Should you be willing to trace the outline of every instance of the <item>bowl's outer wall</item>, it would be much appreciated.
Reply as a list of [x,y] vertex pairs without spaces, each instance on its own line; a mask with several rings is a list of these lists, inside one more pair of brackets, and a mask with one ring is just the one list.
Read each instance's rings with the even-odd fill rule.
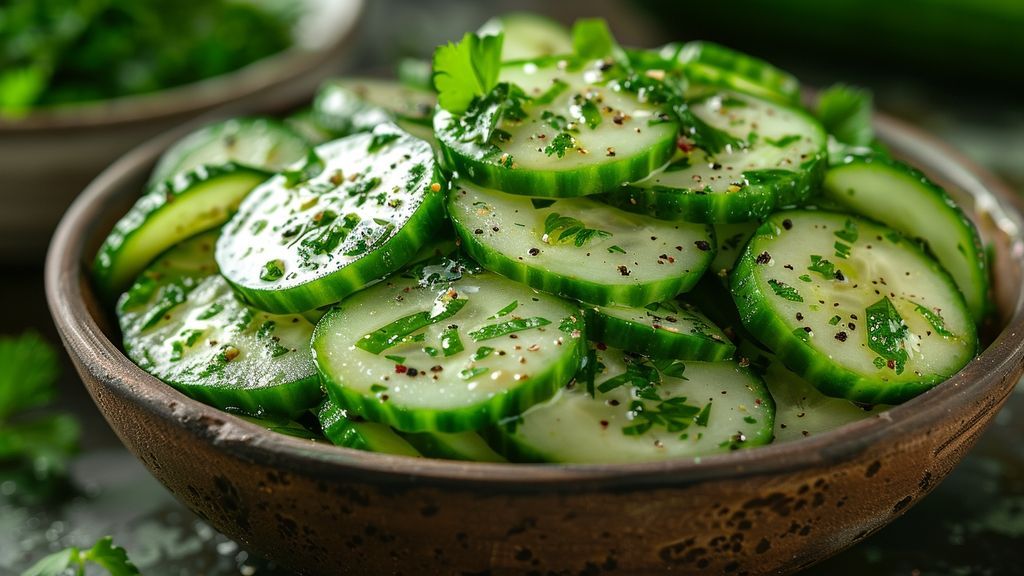
[[952,158],[904,128],[886,122],[879,126],[892,148],[914,157],[920,167],[970,193],[966,206],[986,205],[996,216],[977,220],[996,249],[997,301],[1006,328],[983,355],[937,389],[879,416],[803,441],[692,461],[632,466],[553,467],[470,464],[386,456],[312,444],[268,432],[178,394],[132,365],[110,341],[106,312],[94,300],[82,265],[138,188],[167,138],[143,146],[104,173],[73,207],[54,240],[47,268],[47,294],[59,331],[91,395],[120,438],[174,494],[221,531],[286,566],[310,573],[464,573],[517,574],[530,572],[643,574],[662,571],[686,573],[785,574],[819,561],[876,531],[927,494],[965,454],[1008,396],[1021,374],[1021,279],[1024,257],[1015,229],[1022,221],[1008,192],[995,199],[985,190],[999,187]]

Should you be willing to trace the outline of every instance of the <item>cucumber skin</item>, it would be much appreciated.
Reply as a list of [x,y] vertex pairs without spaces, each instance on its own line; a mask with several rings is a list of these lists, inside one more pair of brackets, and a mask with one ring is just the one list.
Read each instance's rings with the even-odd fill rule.
[[318,375],[314,374],[308,377],[268,388],[254,389],[241,389],[240,394],[231,389],[219,390],[208,386],[177,383],[166,383],[192,398],[203,403],[229,412],[257,416],[269,414],[293,418],[316,406],[323,398]]
[[[825,395],[868,404],[899,404],[928,390],[949,377],[936,375],[915,382],[887,383],[872,379],[832,363],[828,356],[800,340],[767,305],[766,295],[759,290],[755,277],[755,256],[748,245],[730,277],[731,292],[743,325],[760,342],[770,342],[772,350],[787,368],[810,382]],[[977,353],[978,343],[976,333],[971,357]],[[943,275],[945,270],[933,262],[933,267]],[[927,255],[921,254],[922,259],[927,259]]]
[[712,339],[691,335],[674,334],[601,314],[592,307],[584,308],[588,339],[610,346],[660,359],[694,360],[699,361],[716,361],[731,359],[735,352],[735,346],[727,340],[719,342]]
[[[991,285],[985,250],[976,227],[959,206],[942,187],[932,181],[920,171],[885,154],[872,151],[861,154],[844,154],[841,160],[831,165],[823,183],[822,199],[835,201],[846,210],[850,210],[842,201],[843,195],[840,190],[833,190],[829,185],[829,177],[832,173],[848,167],[879,165],[894,172],[899,173],[914,181],[915,185],[926,188],[930,191],[955,213],[957,218],[965,228],[972,232],[970,249],[977,263],[972,280],[976,288],[970,296],[953,277],[976,323],[981,323],[996,310],[994,301],[991,297]],[[916,237],[913,231],[884,220],[882,223],[909,236]],[[941,258],[935,257],[941,264]]]
[[[527,383],[475,405],[452,410],[407,409],[350,391],[342,382],[336,381],[317,364],[318,372],[331,400],[340,407],[371,421],[389,425],[401,432],[461,432],[479,429],[521,413],[533,405],[547,400],[576,375],[586,350],[586,339],[581,338],[566,338],[565,345],[572,347],[571,353],[542,372],[531,376]],[[331,315],[339,313],[340,308],[334,308],[324,316],[324,320],[317,324],[312,337],[314,359],[317,354],[317,343],[327,336],[323,333]],[[580,332],[584,331],[583,314],[579,313],[577,322]]]
[[[769,99],[788,106],[800,106],[800,82],[792,75],[763,60],[712,42],[704,41],[691,41],[683,45],[678,52],[676,60],[691,83],[723,87]],[[749,82],[753,86],[747,86],[734,80],[731,75]]]
[[[449,214],[463,249],[483,267],[513,280],[545,292],[595,305],[613,305],[641,307],[651,303],[664,301],[690,289],[697,283],[714,257],[714,250],[707,250],[705,264],[688,274],[640,285],[625,285],[611,286],[581,279],[560,278],[541,269],[527,265],[489,248],[475,238],[474,234],[449,210]],[[713,231],[710,232],[714,246]]]
[[825,177],[827,165],[824,151],[806,164],[806,169],[799,172],[768,169],[751,171],[744,174],[749,183],[736,193],[705,193],[692,189],[682,190],[661,186],[641,187],[627,184],[618,190],[600,195],[600,200],[624,210],[648,215],[658,219],[713,223],[740,223],[763,218],[780,208],[802,204],[817,194]]
[[380,279],[382,275],[398,269],[413,259],[430,238],[434,238],[446,219],[443,189],[448,181],[435,169],[433,182],[442,183],[442,190],[437,192],[428,189],[420,206],[412,217],[389,239],[380,247],[342,269],[332,273],[330,282],[316,281],[283,289],[262,289],[239,285],[226,278],[243,298],[258,308],[275,313],[301,313],[332,304]]
[[500,165],[497,157],[492,160],[471,157],[456,150],[446,138],[446,122],[452,121],[451,113],[441,110],[435,116],[434,127],[445,168],[482,187],[496,189],[507,193],[541,197],[563,198],[591,195],[616,189],[624,183],[640,180],[666,164],[675,153],[677,129],[670,136],[649,149],[647,153],[631,157],[625,157],[595,165],[569,170],[531,170],[519,168],[508,168]]
[[[137,200],[135,204],[114,226],[99,249],[94,260],[92,274],[93,280],[102,295],[109,300],[114,300],[159,253],[153,254],[149,261],[141,263],[135,268],[121,269],[118,265],[118,253],[141,229],[150,216],[166,206],[179,201],[197,186],[219,178],[235,175],[252,175],[254,188],[272,175],[261,170],[230,162],[219,166],[203,167],[157,185]],[[186,237],[191,236],[216,228],[228,220],[243,198],[239,197],[226,206],[222,217],[214,217],[203,225],[191,231]],[[167,244],[166,249],[172,248],[183,237]]]

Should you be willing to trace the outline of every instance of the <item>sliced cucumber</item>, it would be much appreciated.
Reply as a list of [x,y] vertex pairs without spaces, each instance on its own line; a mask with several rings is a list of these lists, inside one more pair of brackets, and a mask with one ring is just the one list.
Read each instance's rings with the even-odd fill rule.
[[507,462],[505,458],[493,450],[477,432],[473,431],[456,433],[429,432],[411,433],[405,433],[401,435],[422,454],[429,457],[456,460],[487,462]]
[[[703,41],[691,41],[679,47],[674,55],[689,83],[690,94],[711,87],[725,88],[778,102],[785,105],[800,106],[800,88],[798,80],[792,75],[760,59],[711,42]],[[674,51],[671,44],[666,51]]]
[[598,305],[640,306],[669,299],[693,286],[710,263],[714,253],[714,238],[708,225],[664,221],[622,211],[590,199],[535,199],[484,189],[461,181],[449,195],[449,213],[464,248],[484,267],[539,289]]
[[217,166],[230,162],[270,172],[277,172],[308,155],[310,145],[303,136],[285,124],[268,118],[243,117],[225,120],[208,125],[182,138],[163,154],[150,177],[150,185],[157,185],[173,178],[177,175],[193,171],[201,166]]
[[837,203],[847,209],[880,222],[912,238],[920,239],[939,262],[950,273],[964,297],[974,320],[979,323],[985,316],[990,306],[988,274],[983,246],[977,229],[945,191],[917,170],[881,154],[873,153],[866,155],[845,154],[837,165],[830,167],[826,175],[823,193],[825,199]]
[[771,441],[773,432],[774,403],[763,382],[751,371],[732,362],[674,362],[661,371],[651,362],[611,349],[596,352],[593,380],[581,377],[549,401],[532,408],[521,416],[491,430],[497,447],[513,460],[583,463],[614,463],[689,458],[765,444]]
[[319,322],[311,342],[317,364],[330,396],[342,407],[369,420],[385,423],[405,432],[437,431],[458,432],[477,429],[514,414],[550,397],[574,375],[584,346],[582,313],[573,305],[485,271],[433,284],[413,278],[394,277],[345,299]]
[[501,59],[505,61],[534,59],[554,55],[569,54],[573,52],[572,38],[568,29],[561,24],[551,19],[531,13],[517,12],[494,17],[483,24],[478,31],[478,35],[491,35],[504,34]]
[[228,219],[248,193],[270,176],[267,172],[230,163],[217,166],[201,166],[195,170],[158,185],[137,200],[134,206],[115,225],[99,249],[93,264],[93,278],[102,293],[113,300],[156,257],[179,242],[193,235],[218,227]]
[[345,136],[356,133],[372,131],[379,124],[393,122],[416,137],[429,141],[433,141],[432,119],[436,103],[436,96],[433,92],[405,86],[394,81],[365,78],[347,78],[328,81],[320,88],[313,105],[313,117],[316,123],[322,129],[336,136]]
[[723,284],[727,289],[728,283],[726,279],[728,274],[734,267],[749,240],[760,225],[760,221],[755,221],[736,223],[721,223],[713,225],[717,244],[717,250],[710,268],[711,272],[723,279]]
[[309,348],[313,325],[300,316],[272,315],[245,305],[217,273],[212,256],[216,233],[208,233],[183,242],[153,263],[121,298],[117,308],[126,354],[143,369],[186,394],[212,406],[257,416],[292,418],[320,402],[321,391]]
[[222,273],[246,299],[266,310],[280,312],[302,312],[330,304],[403,266],[444,222],[443,188],[430,145],[407,135],[388,123],[373,131],[320,145],[304,169],[275,176],[249,196],[223,232],[217,244],[216,257]]
[[829,431],[848,423],[875,416],[889,408],[884,405],[858,405],[846,400],[825,396],[812,385],[784,367],[781,362],[771,362],[764,374],[764,379],[775,401],[776,407],[774,437],[776,442],[784,442],[796,440]]
[[328,398],[324,400],[317,412],[320,423],[326,437],[335,445],[362,450],[390,454],[417,457],[422,457],[419,451],[388,426],[349,417],[345,410]]
[[748,221],[764,217],[779,208],[802,203],[816,191],[822,180],[826,166],[826,134],[816,120],[798,109],[781,106],[769,101],[733,92],[721,92],[692,102],[689,107],[697,119],[735,139],[717,153],[683,143],[684,151],[664,169],[637,183],[602,195],[606,201],[627,210],[646,213],[659,218],[697,222],[727,223]]
[[305,138],[307,142],[314,146],[319,145],[332,139],[333,135],[322,129],[315,121],[312,108],[309,106],[291,114],[284,120],[285,124]]
[[819,211],[785,211],[770,216],[751,240],[732,275],[732,292],[744,324],[755,337],[774,351],[783,363],[827,395],[864,403],[899,403],[925,391],[961,369],[974,355],[978,345],[975,325],[959,292],[945,271],[897,232],[859,217]]
[[284,419],[276,419],[260,418],[244,415],[238,416],[244,420],[262,427],[272,432],[298,438],[309,440],[322,440],[323,437],[312,431],[301,423],[294,420]]
[[678,125],[656,106],[644,103],[617,83],[600,81],[600,72],[592,70],[572,70],[555,62],[527,62],[507,65],[502,68],[500,80],[521,88],[525,94],[516,100],[519,105],[503,112],[490,136],[482,135],[482,121],[469,114],[457,118],[443,109],[434,116],[434,128],[445,159],[462,177],[479,185],[517,194],[551,197],[568,197],[594,194],[617,188],[623,183],[642,179],[669,160],[674,152]]
[[584,307],[588,339],[613,347],[658,358],[712,361],[724,360],[732,357],[735,347],[720,329],[693,307],[682,302],[667,301],[642,307]]

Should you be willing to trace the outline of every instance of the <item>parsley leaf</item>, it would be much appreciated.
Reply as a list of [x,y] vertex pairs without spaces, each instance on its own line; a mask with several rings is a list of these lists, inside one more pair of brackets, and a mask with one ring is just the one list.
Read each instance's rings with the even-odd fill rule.
[[463,114],[470,106],[474,98],[486,96],[497,85],[501,61],[501,53],[505,35],[501,33],[494,36],[481,36],[471,33],[466,33],[462,40],[456,44],[449,43],[439,47],[435,51],[433,61],[433,84],[438,93],[438,102],[441,107],[455,115]]
[[575,147],[576,141],[574,137],[568,132],[561,132],[551,140],[551,143],[544,148],[544,153],[548,156],[555,154],[560,158],[564,157],[566,151]]
[[681,124],[681,133],[692,141],[694,145],[713,155],[717,154],[727,149],[740,150],[747,147],[747,142],[740,138],[733,137],[726,132],[713,127],[700,118],[690,109],[688,103],[679,101],[672,108]]
[[869,348],[877,353],[886,361],[886,365],[898,375],[903,372],[909,356],[905,348],[905,338],[910,330],[887,296],[882,299],[866,308],[867,327],[869,336],[868,341]]
[[15,413],[44,405],[50,402],[55,394],[54,384],[59,374],[59,365],[57,355],[51,346],[36,332],[28,332],[17,338],[6,337],[0,339],[0,365],[3,369],[0,373],[0,425]]
[[572,40],[574,53],[579,58],[585,60],[593,60],[605,58],[613,55],[620,50],[616,41],[611,33],[606,20],[599,18],[589,18],[587,19],[577,19],[572,29]]
[[[613,236],[612,232],[596,229],[587,228],[583,222],[573,217],[563,216],[556,212],[552,212],[545,218],[545,229],[542,241],[549,244],[572,241],[576,247],[581,247],[595,237],[604,238]],[[554,234],[561,231],[556,238]]]
[[844,144],[855,146],[870,146],[874,141],[874,133],[871,125],[872,105],[872,95],[868,90],[837,84],[822,92],[818,100],[815,114],[824,126],[827,132]]
[[86,564],[91,562],[102,567],[112,576],[132,576],[140,574],[138,568],[132,563],[124,549],[113,544],[111,537],[107,536],[99,540],[92,548],[83,551],[73,547],[65,549],[45,557],[24,572],[21,576],[56,576],[67,573],[84,574]]
[[805,300],[796,289],[783,282],[773,279],[769,279],[768,283],[776,295],[787,300],[798,302],[802,302]]

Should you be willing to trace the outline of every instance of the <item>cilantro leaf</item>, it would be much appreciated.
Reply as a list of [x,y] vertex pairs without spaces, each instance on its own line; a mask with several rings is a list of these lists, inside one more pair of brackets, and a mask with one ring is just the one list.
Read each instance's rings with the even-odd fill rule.
[[815,114],[828,133],[844,144],[855,146],[870,146],[874,141],[874,133],[871,125],[872,105],[872,95],[868,90],[837,84],[822,92],[818,100]]
[[69,572],[77,574],[85,574],[85,564],[90,562],[98,565],[105,569],[111,576],[135,576],[139,574],[138,568],[132,563],[124,549],[113,544],[111,537],[107,536],[101,539],[90,549],[83,551],[73,547],[62,550],[43,558],[23,573],[22,576],[58,576]]
[[909,332],[909,328],[887,296],[866,308],[867,329],[869,334],[868,343],[869,348],[877,353],[886,361],[884,365],[895,371],[897,375],[902,373],[909,358],[905,345],[905,340]]
[[577,57],[584,60],[594,60],[616,55],[621,50],[609,29],[607,22],[600,18],[590,18],[588,19],[577,19],[572,29],[572,40],[574,52]]
[[732,150],[740,150],[747,147],[747,142],[743,139],[734,137],[722,130],[712,127],[693,112],[687,103],[680,101],[674,104],[672,108],[681,124],[681,133],[690,140],[698,147],[713,155],[717,154],[728,148]]
[[435,51],[433,61],[433,84],[438,93],[439,106],[456,115],[466,112],[474,98],[486,96],[498,83],[504,35],[500,33],[494,36],[481,36],[471,33],[466,33],[462,40],[456,44],[449,43],[439,47]]
[[0,426],[15,413],[41,406],[51,401],[55,394],[54,385],[59,374],[59,365],[56,353],[50,345],[37,332],[28,332],[18,337],[0,337],[0,365],[3,369],[0,373]]
[[76,451],[79,434],[78,424],[71,416],[61,414],[30,418],[17,418],[25,411],[43,406],[52,400],[56,392],[54,385],[59,373],[58,356],[48,342],[35,332],[28,332],[20,336],[0,338],[0,400],[0,462],[22,462],[29,465],[35,478],[41,480],[57,477],[65,473],[68,458]]

